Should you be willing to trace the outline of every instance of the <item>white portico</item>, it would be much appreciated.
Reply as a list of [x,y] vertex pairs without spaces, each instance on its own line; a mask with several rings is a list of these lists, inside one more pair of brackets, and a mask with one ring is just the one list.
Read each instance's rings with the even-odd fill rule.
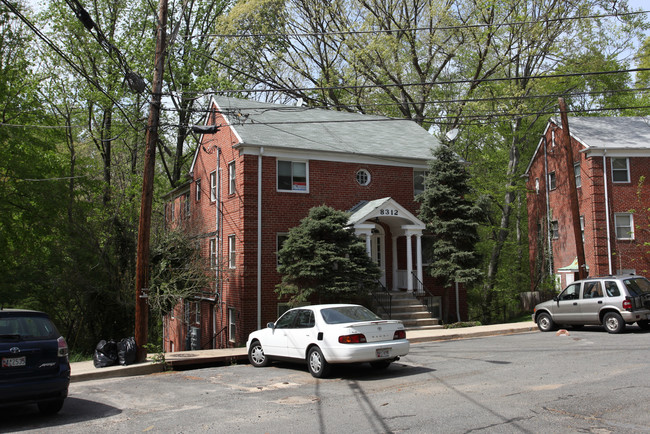
[[[389,196],[384,198],[358,204],[353,210],[348,223],[354,230],[356,235],[365,239],[367,252],[380,267],[382,271],[381,283],[386,285],[386,227],[390,230],[391,237],[392,277],[391,289],[396,292],[400,287],[412,292],[416,286],[413,277],[413,238],[415,237],[415,273],[419,282],[423,282],[422,233],[425,228],[425,224]],[[406,270],[398,270],[398,237],[405,237],[406,241],[405,251],[406,263]]]

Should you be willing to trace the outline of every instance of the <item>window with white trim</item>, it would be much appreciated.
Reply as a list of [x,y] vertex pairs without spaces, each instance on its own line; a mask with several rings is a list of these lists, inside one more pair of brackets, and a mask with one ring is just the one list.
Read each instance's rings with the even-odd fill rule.
[[581,168],[580,163],[575,163],[574,166],[574,172],[575,178],[576,188],[580,188],[581,186]]
[[614,216],[615,222],[616,238],[622,240],[630,240],[634,239],[634,230],[633,215],[630,213],[616,213]]
[[585,220],[584,216],[580,216],[579,219],[580,220],[581,236],[582,241],[584,244],[585,236],[584,238],[585,224]]
[[235,342],[236,338],[236,312],[235,308],[228,308],[228,331],[229,341],[231,342]]
[[370,184],[371,179],[371,175],[368,171],[364,169],[361,169],[357,171],[356,176],[356,180],[358,184],[362,186],[366,186]]
[[276,234],[276,247],[277,245],[276,254],[276,258],[277,258],[276,262],[276,266],[282,265],[281,264],[280,259],[278,253],[281,249],[284,243],[288,238],[288,234],[286,233],[280,233]]
[[553,171],[548,174],[548,180],[549,190],[553,190],[556,189],[556,173]]
[[200,201],[201,197],[201,179],[198,179],[194,182],[196,182],[196,194],[195,199],[196,201]]
[[170,207],[170,220],[172,223],[175,219],[175,202],[173,199],[169,205]]
[[190,194],[191,193],[187,192],[181,196],[181,218],[184,219],[188,219],[190,216]]
[[427,175],[429,171],[421,170],[415,170],[414,168],[413,173],[414,196],[423,193],[425,188],[424,182]]
[[228,194],[230,195],[235,194],[236,190],[236,172],[235,161],[232,161],[232,162],[228,164],[228,180],[229,178],[228,187]]
[[557,220],[553,220],[552,222],[551,220],[551,233],[552,239],[558,239],[559,237],[559,224]]
[[236,237],[234,234],[228,236],[228,260],[229,268],[234,269],[236,266]]
[[218,172],[214,171],[210,173],[210,196],[211,202],[216,202],[217,198],[217,173]]
[[629,168],[629,158],[611,158],[612,181],[615,183],[630,183]]
[[217,242],[216,238],[211,238],[209,241],[209,252],[210,264],[210,268],[214,268],[213,269],[217,267]]
[[308,192],[308,166],[307,162],[286,161],[278,160],[277,163],[277,187],[278,191]]

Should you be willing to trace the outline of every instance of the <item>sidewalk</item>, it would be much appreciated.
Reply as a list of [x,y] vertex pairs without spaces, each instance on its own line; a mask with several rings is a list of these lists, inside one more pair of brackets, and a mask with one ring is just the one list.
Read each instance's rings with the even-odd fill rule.
[[[539,330],[533,321],[519,323],[491,325],[451,329],[440,328],[424,330],[407,330],[407,337],[411,344],[436,341],[482,337],[490,336],[533,332]],[[234,363],[247,360],[246,348],[229,348],[227,349],[218,349],[165,353],[165,360],[169,369],[191,369],[191,367],[203,367],[211,365]],[[103,368],[95,368],[92,360],[81,362],[71,363],[71,382],[75,382],[109,378],[142,375],[163,372],[164,368],[163,364],[148,362],[125,366],[114,366]]]

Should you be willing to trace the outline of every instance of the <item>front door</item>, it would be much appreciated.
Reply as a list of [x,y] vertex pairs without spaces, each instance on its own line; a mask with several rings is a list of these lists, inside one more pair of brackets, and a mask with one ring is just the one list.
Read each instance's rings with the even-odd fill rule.
[[374,230],[371,239],[371,257],[374,262],[377,263],[381,271],[380,281],[382,285],[386,286],[385,258],[385,238],[383,229],[379,226],[376,233]]

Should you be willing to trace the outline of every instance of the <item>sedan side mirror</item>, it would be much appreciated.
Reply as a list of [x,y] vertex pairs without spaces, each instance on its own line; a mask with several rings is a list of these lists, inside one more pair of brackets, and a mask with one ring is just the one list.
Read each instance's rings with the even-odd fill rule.
[[268,324],[267,322],[267,327],[273,329],[275,328],[275,323],[273,322],[269,322]]

